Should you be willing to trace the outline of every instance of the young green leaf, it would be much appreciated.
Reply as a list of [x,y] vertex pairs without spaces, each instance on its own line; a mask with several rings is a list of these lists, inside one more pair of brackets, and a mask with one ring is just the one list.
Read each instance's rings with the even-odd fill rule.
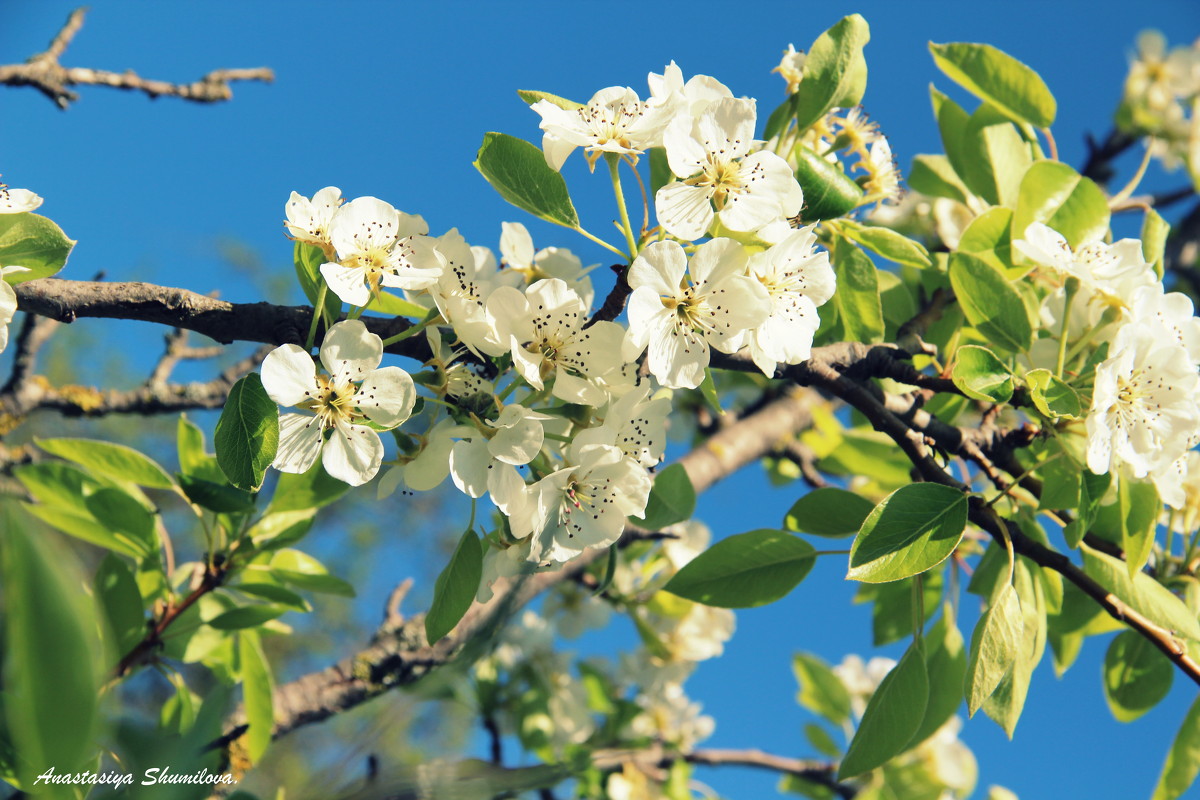
[[107,525],[97,521],[91,514],[85,511],[81,512],[48,506],[27,504],[24,509],[33,516],[45,522],[61,532],[106,549],[139,559],[147,554],[143,544],[127,536],[116,535]]
[[1143,258],[1153,266],[1158,277],[1162,279],[1164,267],[1163,262],[1167,237],[1170,232],[1171,227],[1153,208],[1147,208],[1140,235],[1142,243]]
[[219,615],[208,621],[208,625],[217,630],[238,630],[257,627],[268,621],[277,618],[286,612],[286,608],[268,605],[255,605],[234,608]]
[[945,560],[956,548],[964,532],[967,515],[967,498],[960,490],[932,483],[915,483],[898,489],[878,504],[864,522],[851,548],[847,578],[870,583],[883,583],[913,576],[925,572]]
[[1144,572],[1138,572],[1131,576],[1125,562],[1102,553],[1084,548],[1084,571],[1111,592],[1159,626],[1196,641],[1200,641],[1200,625],[1196,617],[1177,596]]
[[1041,77],[1028,66],[996,48],[985,44],[963,43],[936,44],[931,42],[929,46],[937,67],[958,84],[985,102],[991,103],[1015,121],[1028,123],[1038,127],[1048,127],[1053,124],[1056,113],[1056,101]]
[[910,170],[905,179],[911,189],[935,197],[942,197],[965,203],[970,193],[947,157],[942,155],[921,154],[914,157]]
[[1130,577],[1140,572],[1147,562],[1154,544],[1158,519],[1162,506],[1155,485],[1149,481],[1139,481],[1123,475],[1118,481],[1117,492],[1117,511],[1121,536],[1121,543]]
[[834,264],[837,286],[833,301],[837,308],[844,327],[847,340],[865,343],[872,343],[883,341],[884,325],[877,270],[870,258],[856,246],[844,239],[834,248]]
[[1174,740],[1153,795],[1152,800],[1177,800],[1189,789],[1200,771],[1200,696],[1191,705]]
[[232,387],[217,425],[214,438],[218,463],[232,485],[241,489],[256,491],[262,484],[266,469],[275,458],[279,435],[279,409],[267,394],[257,373],[251,373],[242,378]]
[[965,689],[969,713],[972,717],[982,704],[996,689],[1017,658],[1022,640],[1023,622],[1022,612],[1016,591],[1011,584],[1004,586],[976,625],[971,642],[966,676]]
[[76,241],[68,238],[57,224],[45,217],[32,213],[0,214],[0,265],[21,265],[29,271],[11,272],[4,280],[11,284],[52,276],[63,268]]
[[844,18],[818,37],[808,52],[804,66],[804,78],[793,97],[793,105],[799,130],[807,129],[833,107],[850,107],[859,104],[865,91],[867,72],[863,49],[870,39],[869,25],[861,15],[854,14]]
[[1073,248],[1086,242],[1102,240],[1109,228],[1110,213],[1104,192],[1092,181],[1080,175],[1068,165],[1052,161],[1039,161],[1031,166],[1022,179],[1013,216],[1011,234],[1014,239],[1024,239],[1027,227],[1034,222],[1042,222],[1062,235]]
[[239,742],[243,745],[245,754],[252,764],[258,762],[266,751],[271,741],[274,724],[273,691],[274,686],[270,669],[257,632],[243,631],[238,634],[238,651],[241,667],[241,676],[243,687],[243,704],[249,729]]
[[219,513],[250,513],[255,509],[254,494],[228,485],[181,474],[179,478],[180,487],[191,502],[203,508]]
[[[933,107],[933,118],[937,120],[938,132],[942,140],[942,149],[953,177],[952,183],[956,183],[962,191],[961,196],[950,198],[963,203],[967,202],[967,197],[971,192],[962,181],[962,176],[967,174],[967,126],[971,120],[971,115],[961,106],[942,93],[931,83],[929,87],[929,99]],[[950,177],[939,171],[939,176]],[[942,156],[929,156],[934,159]]]
[[1005,275],[982,259],[965,253],[957,252],[951,255],[949,270],[950,280],[959,304],[968,320],[979,332],[993,343],[1011,352],[1025,352],[1032,342],[1032,329],[1024,303]]
[[914,641],[899,662],[883,680],[869,701],[859,726],[839,767],[837,776],[839,780],[853,777],[880,766],[908,748],[920,726],[928,703],[929,683],[923,644],[919,639]]
[[694,511],[696,503],[696,494],[686,470],[682,464],[675,463],[659,473],[655,478],[643,518],[629,518],[636,524],[648,530],[659,530],[670,525],[689,519]]
[[571,201],[565,180],[547,164],[541,149],[530,143],[515,137],[500,133],[486,133],[474,165],[507,202],[544,220],[570,228],[576,228],[579,224],[578,215]]
[[951,608],[946,603],[941,616],[924,637],[926,667],[929,681],[929,700],[919,727],[911,742],[914,746],[928,739],[957,711],[963,700],[963,686],[967,665],[967,658],[962,635],[949,613]]
[[[80,764],[93,744],[92,735],[99,692],[100,659],[95,637],[97,629],[94,607],[73,575],[73,565],[65,552],[52,551],[44,536],[36,536],[38,528],[11,503],[0,503],[0,592],[5,610],[4,643],[4,715],[19,757],[19,769],[36,775],[51,766],[67,771]],[[32,775],[25,774],[21,782],[32,787]]]
[[426,637],[430,644],[435,643],[452,631],[474,601],[482,576],[483,549],[478,536],[471,530],[467,530],[463,535],[450,561],[438,577],[435,586],[433,602],[425,619]]
[[305,590],[349,597],[355,597],[355,589],[345,581],[330,574],[323,564],[308,554],[292,549],[280,549],[272,556],[270,564],[270,573],[279,580]]
[[812,569],[815,559],[813,546],[793,535],[779,530],[761,529],[728,537],[718,542],[686,565],[663,587],[664,591],[707,605],[729,608],[744,608],[764,605],[779,599],[789,593]]
[[984,347],[972,345],[965,345],[957,349],[951,376],[955,386],[971,398],[993,403],[1004,403],[1011,399],[1014,385],[1012,373],[1004,363],[991,351]]
[[85,505],[93,517],[115,535],[124,540],[132,542],[134,547],[144,553],[153,552],[158,544],[155,515],[148,511],[134,498],[118,488],[105,487],[97,490],[85,498]]
[[1037,409],[1048,418],[1078,418],[1082,413],[1082,404],[1075,390],[1047,369],[1035,369],[1025,374],[1025,379],[1030,391],[1030,397]]
[[[913,635],[914,631],[913,587],[914,577],[883,584],[861,584],[855,596],[854,603],[872,602],[872,641],[877,648]],[[925,610],[936,608],[941,601],[944,584],[943,570],[933,570],[921,576],[922,606]]]
[[111,634],[115,658],[119,658],[133,649],[146,633],[145,616],[141,594],[133,574],[121,559],[110,553],[101,561],[93,580],[94,594],[104,615],[108,630]]
[[1130,722],[1146,713],[1159,703],[1169,692],[1175,669],[1172,663],[1148,640],[1133,631],[1124,631],[1113,638],[1107,650],[1104,662],[1104,689],[1109,708],[1119,722]]
[[843,235],[884,258],[901,265],[927,269],[931,264],[928,252],[925,247],[918,242],[888,228],[870,225],[864,225],[848,220],[839,224]]
[[836,725],[840,725],[849,719],[851,708],[851,698],[844,684],[822,659],[814,654],[798,653],[793,656],[792,666],[799,688],[796,698],[799,705],[823,717]]
[[70,438],[37,439],[38,446],[52,454],[81,465],[100,478],[112,477],[150,488],[169,489],[174,488],[174,481],[164,469],[148,457],[127,446],[98,440]]
[[875,507],[870,501],[852,492],[834,487],[822,487],[809,492],[796,501],[789,510],[783,523],[786,530],[827,537],[841,537],[855,534]]
[[569,111],[584,108],[583,104],[578,103],[547,92],[535,90],[517,90],[518,96],[530,106],[541,100],[546,100],[563,109]]
[[1017,272],[1012,268],[1010,228],[1013,210],[1007,208],[997,207],[989,209],[972,220],[962,234],[956,249],[957,251],[974,255],[983,260],[1011,279],[1023,275],[1025,271]]
[[962,177],[967,186],[975,193],[995,205],[1013,207],[1017,202],[1021,181],[1033,161],[1029,146],[1011,122],[993,106],[984,104],[973,113],[968,122],[963,144],[964,158]]

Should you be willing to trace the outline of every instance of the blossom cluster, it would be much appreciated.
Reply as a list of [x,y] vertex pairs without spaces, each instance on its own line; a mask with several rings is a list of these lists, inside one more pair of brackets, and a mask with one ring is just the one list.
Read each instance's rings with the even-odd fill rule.
[[[355,486],[373,479],[384,463],[381,432],[396,429],[416,411],[417,389],[425,389],[421,431],[398,434],[402,452],[380,482],[379,492],[431,490],[447,478],[472,499],[488,496],[505,520],[485,558],[482,596],[497,577],[568,560],[585,550],[615,543],[630,516],[642,516],[652,487],[651,471],[663,457],[672,390],[699,388],[715,351],[743,354],[767,375],[807,359],[820,321],[816,310],[834,294],[834,273],[811,228],[791,227],[804,199],[790,164],[754,138],[755,101],[737,97],[713,78],[698,75],[686,81],[673,63],[660,75],[650,75],[651,98],[643,103],[631,89],[605,88],[583,107],[567,108],[545,99],[532,105],[542,118],[546,162],[556,168],[579,146],[593,163],[604,153],[632,164],[650,147],[663,147],[673,176],[655,195],[659,229],[630,235],[628,324],[596,315],[590,268],[566,248],[535,248],[529,232],[517,222],[502,225],[498,256],[488,248],[470,245],[456,229],[432,236],[425,221],[373,196],[344,201],[338,187],[327,187],[309,198],[294,192],[285,207],[287,234],[319,257],[323,297],[351,305],[349,320],[332,325],[320,346],[320,371],[307,350],[293,344],[279,348],[264,363],[262,384],[275,402],[312,413],[284,413],[275,468],[300,473],[320,459],[330,474]],[[386,345],[423,331],[431,356],[417,380],[398,367],[378,368]],[[386,343],[357,319],[366,310],[381,311],[402,302],[420,321]]]
[[[1125,83],[1121,107],[1117,116],[1118,125],[1127,132],[1152,137],[1150,144],[1151,154],[1157,156],[1168,169],[1175,169],[1195,157],[1188,155],[1197,136],[1197,127],[1200,123],[1193,109],[1194,102],[1200,95],[1200,39],[1190,44],[1168,49],[1165,37],[1157,31],[1143,31],[1137,38],[1137,53],[1131,64]],[[1191,164],[1190,168],[1195,172],[1200,165]]]
[[[1032,223],[1014,245],[1015,250],[1043,268],[1060,287],[1046,296],[1041,313],[1046,330],[1060,330],[1059,340],[1043,339],[1043,355],[1049,363],[1050,351],[1079,345],[1106,346],[1107,357],[1096,366],[1091,407],[1086,419],[1088,469],[1097,474],[1113,472],[1153,482],[1164,502],[1179,509],[1185,502],[1184,482],[1188,474],[1189,452],[1200,440],[1200,410],[1194,402],[1200,387],[1200,318],[1195,317],[1191,299],[1179,292],[1166,292],[1155,270],[1143,257],[1141,242],[1127,238],[1111,244],[1092,240],[1072,249],[1062,235],[1042,223]],[[1036,344],[1032,356],[1037,359],[1040,350]]]

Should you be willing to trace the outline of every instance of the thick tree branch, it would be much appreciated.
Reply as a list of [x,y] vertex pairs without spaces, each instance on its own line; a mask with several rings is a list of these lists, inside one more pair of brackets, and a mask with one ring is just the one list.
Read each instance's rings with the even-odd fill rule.
[[131,70],[121,73],[78,67],[64,68],[60,62],[61,57],[83,24],[86,8],[79,8],[72,12],[64,26],[52,40],[47,50],[32,56],[24,63],[0,66],[0,85],[33,87],[40,91],[63,110],[80,97],[68,87],[83,85],[92,85],[143,92],[153,99],[162,96],[171,96],[194,102],[209,103],[224,101],[232,97],[231,82],[251,80],[269,82],[274,81],[274,73],[268,68],[214,70],[191,84],[179,84],[142,78]]

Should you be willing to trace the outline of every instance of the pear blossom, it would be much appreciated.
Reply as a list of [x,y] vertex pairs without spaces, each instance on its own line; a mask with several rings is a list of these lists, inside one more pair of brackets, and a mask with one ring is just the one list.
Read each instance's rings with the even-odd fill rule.
[[444,267],[435,282],[428,287],[428,296],[417,297],[428,303],[430,298],[443,319],[451,326],[463,344],[473,352],[497,356],[507,351],[509,346],[508,338],[497,334],[495,321],[489,317],[486,302],[496,287],[488,278],[495,278],[495,271],[480,273],[480,266],[471,247],[457,229],[452,229],[434,240],[435,253]]
[[665,395],[648,398],[648,387],[642,386],[633,389],[613,400],[603,413],[603,421],[601,425],[578,432],[574,437],[577,442],[611,445],[619,448],[626,457],[646,468],[653,468],[663,459],[666,443],[667,417],[671,410],[671,398]]
[[763,284],[746,275],[748,255],[743,247],[731,239],[718,238],[699,246],[689,262],[680,244],[670,241],[652,243],[641,253],[631,266],[627,278],[632,291],[628,304],[629,327],[624,356],[630,362],[649,346],[648,362],[651,373],[667,388],[697,388],[710,361],[710,346],[726,352],[734,352],[742,346],[747,331],[763,324],[770,312],[770,298]]
[[542,117],[543,149],[547,164],[557,172],[575,147],[584,147],[591,168],[604,152],[630,156],[634,160],[646,150],[662,143],[663,131],[675,112],[672,106],[650,105],[641,101],[632,89],[614,86],[600,90],[583,106],[576,109],[565,109],[549,100],[539,100],[530,107]]
[[428,328],[425,333],[433,357],[426,363],[436,368],[442,379],[440,385],[431,387],[437,392],[453,398],[466,399],[480,394],[490,395],[494,388],[492,382],[478,375],[465,363],[455,363],[463,353],[448,346],[436,328]]
[[670,106],[674,103],[675,113],[698,117],[713,103],[723,99],[734,98],[731,90],[713,77],[705,75],[696,75],[684,82],[682,71],[673,60],[664,70],[663,74],[650,73],[647,78],[651,94],[648,104],[660,106]]
[[638,695],[637,702],[644,710],[629,723],[633,734],[667,742],[685,752],[690,750],[699,742],[711,736],[715,729],[715,721],[709,716],[702,714],[702,704],[691,700],[681,691],[657,696]]
[[588,630],[601,629],[608,624],[611,614],[611,605],[577,584],[567,582],[559,585],[555,591],[546,597],[543,606],[543,614],[553,622],[560,636],[567,639],[577,639]]
[[282,345],[267,355],[262,367],[262,383],[271,399],[282,406],[296,406],[313,412],[316,416],[294,413],[281,415],[279,447],[273,466],[282,472],[305,473],[320,456],[328,474],[351,485],[361,485],[375,476],[381,465],[384,445],[370,423],[386,429],[396,427],[409,418],[416,398],[412,378],[399,367],[378,368],[383,354],[382,340],[358,320],[342,321],[328,329],[320,348],[320,361],[329,374],[318,374],[310,353],[295,344]]
[[425,288],[437,281],[444,267],[435,252],[432,240],[425,236],[429,229],[422,217],[398,211],[388,203],[373,197],[360,197],[342,206],[329,222],[328,235],[339,261],[322,264],[320,271],[330,288],[341,300],[356,306],[366,306],[381,286],[413,290]]
[[1062,235],[1040,222],[1034,222],[1026,228],[1023,239],[1013,240],[1014,249],[1039,265],[1050,268],[1062,276],[1076,278],[1094,297],[1093,302],[1102,307],[1108,305],[1124,308],[1139,288],[1151,286],[1158,282],[1152,266],[1145,261],[1139,240],[1123,239],[1110,245],[1099,241],[1087,242],[1073,250]]
[[286,219],[284,224],[292,238],[297,241],[315,245],[327,250],[333,250],[329,237],[329,226],[343,202],[340,189],[332,185],[320,190],[310,199],[293,191],[285,207]]
[[34,211],[42,205],[43,198],[29,190],[23,189],[11,189],[5,183],[0,183],[0,214],[14,214]]
[[772,69],[772,72],[778,72],[787,83],[787,94],[791,95],[797,91],[802,80],[806,54],[802,51],[795,50],[794,45],[790,43],[784,52],[779,65]]
[[504,222],[502,226],[502,234],[500,240],[500,250],[506,266],[524,276],[526,284],[543,279],[558,278],[567,283],[570,288],[578,294],[589,309],[594,298],[594,288],[587,274],[592,267],[584,268],[580,259],[567,248],[547,247],[535,252],[532,238],[523,224]]
[[900,173],[886,137],[879,135],[877,139],[871,143],[867,153],[867,157],[859,162],[858,166],[866,170],[867,174],[864,189],[867,199],[882,203],[894,204],[900,201],[902,193],[900,182]]
[[498,288],[488,300],[488,313],[496,322],[496,332],[508,336],[514,368],[532,386],[541,390],[553,376],[553,395],[567,402],[599,407],[608,400],[608,393],[591,380],[622,368],[621,353],[625,330],[614,322],[600,321],[588,326],[588,308],[580,297],[563,281],[555,278],[536,281],[523,295],[517,290],[505,287]]
[[531,518],[527,521],[513,519],[513,524],[533,529],[534,535],[530,559],[538,563],[565,562],[589,548],[600,548],[615,543],[622,533],[627,516],[640,516],[644,513],[652,483],[646,469],[628,460],[618,448],[605,445],[579,445],[575,443],[568,450],[568,465],[542,478],[533,488],[536,499],[527,512]]
[[648,614],[646,620],[649,627],[657,633],[660,640],[673,660],[700,661],[720,656],[723,651],[723,644],[733,636],[736,623],[735,613],[729,609],[717,608],[697,603],[683,602],[685,610],[681,617],[664,614]]
[[1135,290],[1129,303],[1129,317],[1133,323],[1145,324],[1158,331],[1164,339],[1174,341],[1186,351],[1193,364],[1200,364],[1200,318],[1195,316],[1193,303],[1187,295],[1179,292],[1165,292],[1161,283],[1156,282]]
[[817,307],[827,302],[835,293],[836,279],[826,252],[815,250],[816,238],[810,226],[793,232],[782,241],[763,252],[752,255],[748,264],[749,274],[765,288],[770,299],[770,313],[766,320],[749,332],[747,342],[752,360],[768,377],[772,377],[778,364],[797,364],[809,358],[813,338],[820,324]]
[[1188,449],[1193,438],[1200,430],[1200,413],[1195,400],[1200,388],[1200,376],[1184,348],[1145,325],[1129,324],[1120,329],[1110,346],[1110,357],[1097,367],[1091,408],[1086,420],[1088,436],[1087,465],[1092,472],[1102,474],[1125,464],[1134,478],[1143,478],[1168,467]]
[[750,232],[777,219],[795,216],[803,206],[803,193],[790,167],[784,159],[768,151],[752,152],[756,116],[754,100],[724,99],[714,103],[699,117],[680,116],[668,126],[663,140],[672,173],[680,179],[659,189],[654,200],[659,221],[667,232],[681,239],[694,240],[703,237],[718,216],[722,225],[733,231]]
[[533,530],[524,523],[532,519],[526,510],[534,500],[517,467],[529,463],[539,454],[545,437],[542,423],[548,416],[516,404],[506,405],[495,422],[484,422],[487,432],[472,431],[454,445],[450,455],[450,471],[456,486],[467,495],[477,498],[488,492],[497,507],[510,518],[510,529],[515,538],[524,538]]
[[377,497],[381,499],[394,493],[402,484],[412,491],[429,491],[441,484],[450,475],[450,460],[452,448],[458,439],[471,433],[472,429],[464,425],[458,425],[452,418],[445,418],[432,427],[424,436],[418,437],[421,444],[419,452],[405,463],[398,464],[384,473],[377,486]]
[[26,267],[10,266],[8,267],[0,267],[0,354],[6,349],[9,337],[8,326],[17,311],[18,301],[15,291],[12,287],[4,278],[6,274],[10,275],[19,272],[29,271]]
[[493,587],[498,580],[512,578],[532,572],[534,565],[529,562],[530,540],[527,538],[522,541],[507,547],[492,546],[484,553],[480,585],[477,591],[476,599],[480,602],[488,602],[494,595]]

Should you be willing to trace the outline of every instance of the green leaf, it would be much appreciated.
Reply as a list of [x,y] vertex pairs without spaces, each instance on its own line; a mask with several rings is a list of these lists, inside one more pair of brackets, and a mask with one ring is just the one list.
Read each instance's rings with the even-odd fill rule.
[[218,630],[238,630],[257,627],[270,620],[275,619],[282,615],[287,609],[275,606],[265,605],[254,605],[234,608],[219,615],[208,621],[208,625]]
[[141,640],[146,632],[146,622],[141,594],[133,574],[121,559],[110,553],[99,564],[93,580],[94,594],[103,613],[118,658],[131,651]]
[[974,218],[963,232],[957,246],[957,251],[974,255],[985,261],[1010,278],[1021,277],[1027,270],[1016,271],[1012,268],[1010,231],[1013,210],[997,206]]
[[902,487],[883,500],[865,520],[851,548],[847,578],[870,583],[890,582],[923,573],[945,560],[956,549],[965,529],[968,503],[965,493],[953,488],[931,483],[916,483]]
[[528,142],[504,133],[486,133],[474,165],[507,202],[544,220],[573,229],[579,226],[577,213],[571,201],[565,180],[547,164],[540,148]]
[[875,253],[897,264],[919,268],[927,268],[932,265],[927,249],[918,242],[888,228],[870,225],[864,225],[847,220],[839,224],[843,235]]
[[179,478],[180,487],[191,502],[203,508],[220,513],[249,513],[255,510],[254,494],[222,483],[214,482],[181,474]]
[[127,537],[120,537],[109,530],[108,526],[97,521],[90,514],[42,505],[25,505],[25,509],[32,515],[62,532],[106,549],[136,558],[145,556],[146,552],[142,544]]
[[659,530],[670,525],[689,519],[695,510],[696,496],[694,488],[683,465],[676,462],[659,473],[655,478],[643,518],[630,517],[634,523],[648,530]]
[[[939,175],[956,184],[963,196],[951,198],[966,203],[970,192],[962,182],[962,177],[966,175],[968,168],[966,148],[967,142],[967,130],[970,120],[970,114],[961,106],[930,84],[930,94],[934,117],[937,123],[942,144],[951,175],[939,171]],[[941,158],[937,156],[930,158]]]
[[1056,376],[1049,369],[1034,369],[1024,375],[1030,391],[1030,398],[1038,410],[1044,415],[1053,419],[1062,418],[1078,418],[1082,413],[1082,405],[1079,397],[1073,388]]
[[1119,722],[1131,722],[1152,709],[1169,693],[1174,673],[1174,666],[1157,648],[1141,635],[1133,631],[1124,631],[1113,638],[1106,653],[1104,663],[1104,689],[1109,708]]
[[1021,182],[1032,162],[1030,148],[1013,125],[1005,116],[992,106],[984,104],[970,116],[964,139],[964,160],[962,178],[972,191],[994,205],[1016,206]]
[[793,656],[792,663],[793,671],[799,686],[796,698],[799,705],[823,717],[836,725],[840,725],[849,719],[851,708],[851,698],[844,684],[822,659],[814,654],[806,653],[798,653]]
[[808,574],[815,562],[814,547],[793,535],[779,530],[761,529],[728,537],[718,542],[687,564],[664,586],[663,590],[706,605],[730,608],[743,608],[764,605],[784,597]]
[[867,70],[862,50],[870,38],[869,26],[860,14],[854,14],[844,18],[818,37],[808,52],[804,66],[804,77],[793,97],[793,105],[799,130],[807,129],[833,107],[849,107],[859,104],[865,91]]
[[870,501],[852,492],[834,487],[822,487],[809,492],[796,501],[789,510],[785,518],[784,525],[787,530],[828,537],[841,537],[855,534],[875,506]]
[[856,246],[843,239],[834,248],[834,265],[837,285],[833,300],[844,328],[846,340],[865,343],[874,343],[882,341],[884,330],[883,314],[876,267],[868,256]]
[[1080,175],[1068,165],[1052,161],[1038,161],[1031,166],[1022,179],[1012,223],[1011,236],[1015,239],[1024,239],[1027,227],[1034,222],[1041,222],[1061,234],[1074,249],[1086,242],[1102,240],[1108,231],[1110,213],[1104,193],[1093,181]]
[[13,468],[13,473],[26,490],[37,502],[46,506],[69,510],[82,514],[87,514],[85,497],[99,486],[99,483],[83,470],[73,465],[58,461],[46,461],[37,463],[19,465]]
[[[323,277],[320,273],[319,268],[326,260],[324,251],[317,245],[300,241],[295,241],[293,249],[293,260],[298,282],[309,303],[315,307],[320,295],[320,288],[323,283]],[[327,303],[329,298],[329,293],[327,293]]]
[[205,437],[203,431],[185,416],[181,414],[177,424],[177,448],[180,470],[184,474],[193,475],[205,469],[210,460],[205,444]]
[[265,599],[275,603],[303,613],[311,611],[312,607],[302,596],[286,588],[273,583],[250,582],[237,584],[227,588],[240,592]]
[[911,189],[935,197],[944,197],[962,203],[966,202],[969,191],[955,171],[948,158],[942,155],[921,154],[914,157],[911,167],[905,179]]
[[929,687],[923,643],[918,639],[913,642],[898,663],[883,680],[869,702],[857,730],[837,773],[838,781],[853,777],[882,765],[895,756],[906,750],[920,727],[928,703]]
[[333,594],[348,597],[355,597],[355,590],[349,583],[328,573],[327,569],[316,559],[300,551],[292,549],[281,549],[273,554],[270,564],[270,571],[277,579],[294,586],[310,591]]
[[1041,570],[1023,557],[1018,557],[1016,565],[1013,588],[1020,604],[1021,630],[1014,659],[995,689],[983,702],[983,708],[988,717],[998,723],[1011,740],[1024,707],[1033,670],[1044,652],[1047,630],[1044,601],[1040,591],[1040,583],[1035,580],[1032,570]]
[[483,549],[480,540],[472,530],[466,530],[449,562],[438,577],[435,586],[433,602],[425,619],[426,636],[430,644],[435,643],[451,632],[470,607],[476,596],[482,576]]
[[135,548],[144,553],[153,552],[157,547],[156,518],[135,499],[120,489],[106,487],[97,490],[85,498],[85,505],[93,517],[115,535],[134,543]]
[[546,100],[563,109],[568,111],[580,109],[584,107],[584,105],[547,92],[532,90],[517,90],[518,96],[529,105],[531,105],[542,100]]
[[1131,578],[1141,570],[1147,562],[1154,544],[1158,518],[1163,508],[1155,486],[1151,481],[1139,481],[1123,475],[1118,481],[1117,492],[1117,511],[1121,536],[1121,546],[1124,551],[1126,564]]
[[984,347],[972,345],[965,345],[956,350],[952,373],[952,379],[956,387],[973,399],[994,403],[1004,403],[1011,399],[1013,391],[1013,376],[1007,366],[991,351]]
[[925,741],[956,713],[963,700],[963,687],[967,666],[967,658],[962,635],[949,613],[951,608],[946,603],[941,616],[924,637],[926,667],[929,681],[929,700],[919,727],[911,742],[914,746]]
[[315,515],[315,509],[305,509],[303,510],[264,514],[247,532],[247,537],[251,539],[255,547],[262,550],[274,550],[294,544],[304,537],[312,527]]
[[1159,626],[1200,642],[1200,623],[1180,599],[1146,573],[1138,572],[1131,576],[1125,563],[1101,552],[1083,549],[1085,572],[1108,590]]
[[721,407],[720,400],[716,387],[711,368],[705,367],[703,380],[698,388],[705,403],[713,413],[719,416],[724,415],[724,411]]
[[18,284],[30,280],[52,276],[63,268],[72,249],[76,242],[68,238],[57,224],[42,215],[27,213],[0,215],[0,265],[17,265],[25,267],[28,271],[11,273],[3,279],[10,284]]
[[656,195],[658,190],[669,183],[674,179],[664,147],[655,147],[649,149],[647,154],[650,165],[650,180],[649,191],[651,195]]
[[174,482],[170,475],[154,461],[130,447],[109,442],[88,439],[66,438],[36,439],[38,446],[50,453],[83,466],[95,475],[102,478],[111,477],[141,485],[149,488],[174,489]]
[[[855,603],[872,602],[872,641],[875,646],[883,646],[913,635],[914,612],[913,607],[913,578],[882,584],[861,584],[854,598]],[[944,582],[943,571],[929,571],[921,577],[922,607],[926,609],[936,608],[941,601]]]
[[349,485],[328,475],[319,460],[303,474],[281,473],[265,515],[322,508],[338,500],[350,490]]
[[818,724],[809,722],[805,724],[804,729],[805,736],[809,743],[819,752],[831,758],[839,758],[842,754],[842,749],[825,728]]
[[1175,800],[1183,795],[1191,786],[1200,770],[1200,696],[1190,707],[1174,740],[1153,795],[1152,800]]
[[399,316],[413,318],[417,320],[424,320],[430,313],[430,309],[386,291],[380,290],[372,296],[366,307],[367,310],[389,316]]
[[936,44],[931,42],[929,47],[938,68],[954,81],[980,99],[997,107],[1014,121],[1025,122],[1038,127],[1048,127],[1053,124],[1056,114],[1056,102],[1048,87],[1037,73],[1025,64],[996,48],[985,44],[963,43]]
[[1161,279],[1164,273],[1164,258],[1166,241],[1171,227],[1153,208],[1147,208],[1141,231],[1142,250],[1144,259],[1154,267],[1157,276]]
[[976,626],[971,642],[965,686],[969,714],[973,716],[986,700],[996,689],[1017,658],[1022,640],[1023,622],[1022,612],[1016,591],[1011,584],[1005,584]]
[[275,458],[279,436],[279,409],[267,394],[257,373],[251,373],[239,380],[231,389],[215,431],[215,444],[218,463],[231,484],[241,489],[256,491],[262,484],[266,469]]
[[5,610],[3,638],[4,710],[8,730],[17,749],[20,767],[31,771],[21,777],[22,783],[32,786],[32,777],[51,767],[67,773],[83,762],[92,749],[102,660],[95,644],[97,625],[93,604],[87,600],[67,553],[50,547],[44,537],[36,535],[36,528],[9,502],[0,506],[0,592]]
[[1024,352],[1030,347],[1032,340],[1032,328],[1023,302],[1004,274],[980,258],[965,253],[958,252],[951,254],[949,271],[951,283],[959,303],[967,319],[979,332],[993,343],[1012,352]]
[[847,175],[839,163],[831,163],[802,144],[798,144],[794,150],[796,167],[795,176],[803,191],[804,203],[800,213],[801,222],[807,223],[842,217],[858,206],[864,195],[862,188]]
[[271,741],[274,723],[273,690],[274,686],[268,662],[257,633],[243,630],[238,636],[238,650],[241,668],[240,673],[243,686],[243,703],[249,730],[238,742],[245,747],[245,754],[251,763],[257,763],[266,751]]

